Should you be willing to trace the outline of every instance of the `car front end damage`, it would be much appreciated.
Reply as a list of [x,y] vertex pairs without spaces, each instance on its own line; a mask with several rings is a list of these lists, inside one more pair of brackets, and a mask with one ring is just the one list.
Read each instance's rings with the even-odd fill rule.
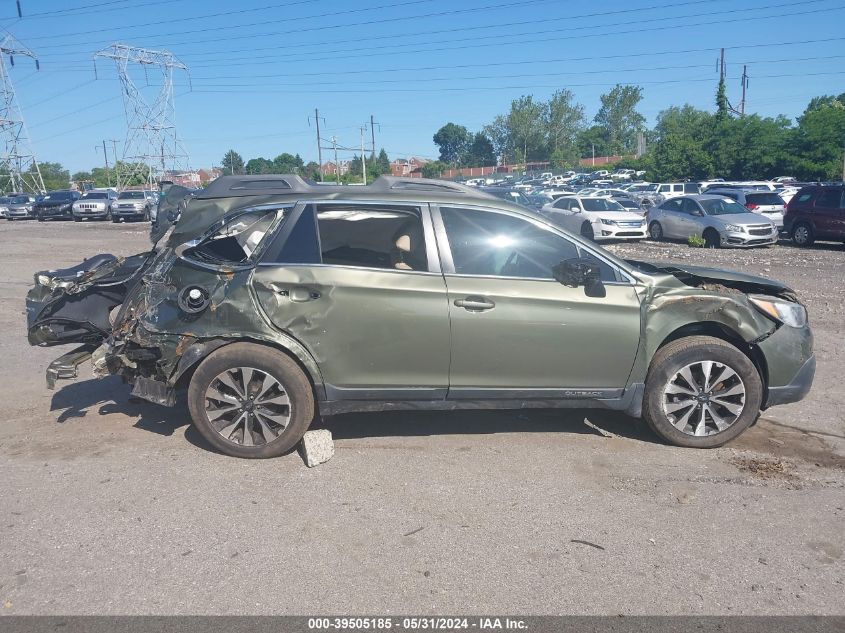
[[762,408],[799,401],[805,397],[811,388],[816,364],[813,348],[813,339],[805,308],[794,291],[779,282],[743,273],[692,266],[648,262],[630,261],[638,271],[646,272],[643,294],[642,349],[632,376],[646,377],[650,360],[661,346],[676,338],[698,334],[711,335],[728,340],[747,355],[758,369],[765,388]]

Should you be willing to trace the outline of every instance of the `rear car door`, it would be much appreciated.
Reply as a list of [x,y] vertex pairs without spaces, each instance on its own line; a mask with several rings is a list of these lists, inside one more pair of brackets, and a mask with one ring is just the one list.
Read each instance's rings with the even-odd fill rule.
[[355,202],[308,203],[278,234],[253,275],[252,285],[261,307],[276,327],[299,340],[311,352],[320,367],[329,399],[406,399],[421,400],[445,398],[448,382],[450,332],[445,283],[440,271],[427,204],[371,204]]
[[660,207],[662,212],[659,220],[662,226],[663,232],[666,237],[676,239],[683,236],[683,219],[681,209],[680,200],[672,199],[664,202]]
[[[633,364],[640,338],[640,303],[633,284],[614,267],[551,226],[525,216],[469,206],[440,206],[433,214],[447,287],[452,336],[449,399],[561,396],[561,390],[598,389],[613,392],[625,386]],[[580,255],[589,256],[600,265],[607,295],[600,297],[586,296],[584,287],[569,288],[552,279],[552,266]]]
[[813,217],[817,237],[824,238],[845,239],[845,209],[843,209],[843,189],[839,187],[825,187],[816,197]]

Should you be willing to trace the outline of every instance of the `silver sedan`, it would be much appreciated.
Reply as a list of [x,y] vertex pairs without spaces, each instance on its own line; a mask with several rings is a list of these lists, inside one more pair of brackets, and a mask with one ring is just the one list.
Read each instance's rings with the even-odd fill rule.
[[656,240],[667,239],[676,239],[685,240],[694,235],[704,239],[706,246],[711,248],[764,246],[777,243],[778,229],[774,222],[751,211],[738,203],[721,196],[707,195],[686,195],[669,199],[648,211],[648,224],[650,236]]

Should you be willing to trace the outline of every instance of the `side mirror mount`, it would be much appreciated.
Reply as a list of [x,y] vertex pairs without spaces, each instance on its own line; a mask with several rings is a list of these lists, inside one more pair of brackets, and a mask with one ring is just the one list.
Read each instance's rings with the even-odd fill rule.
[[602,297],[607,295],[601,279],[601,272],[598,264],[587,258],[572,258],[560,262],[552,270],[554,278],[563,285],[574,288],[582,286],[585,288],[585,295],[593,297]]

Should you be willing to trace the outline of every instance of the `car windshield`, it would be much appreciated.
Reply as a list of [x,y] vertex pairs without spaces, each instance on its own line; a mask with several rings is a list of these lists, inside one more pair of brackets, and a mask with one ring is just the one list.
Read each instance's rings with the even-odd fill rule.
[[125,200],[141,200],[145,199],[145,193],[142,191],[125,191],[119,194],[118,199]]
[[742,205],[734,201],[726,199],[707,199],[698,201],[708,215],[729,215],[747,213],[752,213]]
[[9,203],[12,204],[25,204],[30,202],[30,198],[27,196],[19,196],[9,199]]
[[104,192],[90,192],[83,195],[82,198],[87,200],[96,199],[108,199],[108,194]]
[[652,183],[643,189],[643,191],[651,192],[655,192],[658,188],[658,184],[656,183]]
[[637,204],[634,201],[630,200],[618,200],[617,203],[626,208],[639,208]]
[[616,201],[606,198],[582,198],[581,202],[586,211],[625,211],[625,209]]
[[72,198],[72,194],[69,192],[53,192],[44,196],[43,201],[57,201],[68,200]]

